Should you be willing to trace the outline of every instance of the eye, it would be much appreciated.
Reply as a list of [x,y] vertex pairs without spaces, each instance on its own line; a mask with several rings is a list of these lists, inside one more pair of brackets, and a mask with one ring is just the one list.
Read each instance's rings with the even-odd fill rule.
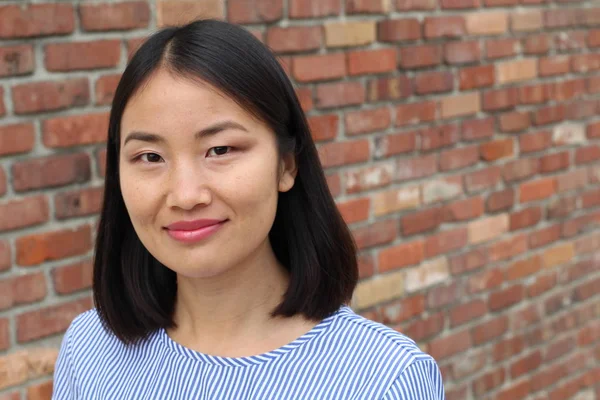
[[224,155],[228,153],[233,148],[230,146],[218,146],[216,147],[210,148],[207,153],[208,158],[209,157],[216,157]]
[[161,156],[155,153],[144,153],[140,155],[136,158],[146,163],[156,163],[161,162],[162,158]]

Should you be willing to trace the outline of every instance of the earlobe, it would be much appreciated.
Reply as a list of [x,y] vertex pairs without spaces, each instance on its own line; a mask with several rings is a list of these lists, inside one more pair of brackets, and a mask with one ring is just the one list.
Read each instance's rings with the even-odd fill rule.
[[286,155],[281,162],[281,169],[279,183],[279,192],[287,192],[293,187],[297,173],[296,163],[293,155]]

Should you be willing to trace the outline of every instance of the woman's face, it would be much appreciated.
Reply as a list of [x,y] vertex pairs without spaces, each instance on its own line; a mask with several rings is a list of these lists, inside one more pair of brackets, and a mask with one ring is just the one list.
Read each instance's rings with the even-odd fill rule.
[[269,249],[268,234],[274,221],[279,191],[287,191],[293,186],[295,174],[293,161],[284,162],[278,155],[276,137],[266,124],[259,121],[228,97],[207,84],[175,76],[161,68],[128,102],[121,123],[121,150],[119,164],[120,184],[125,204],[137,235],[148,250],[155,258],[181,276],[203,278],[215,276],[237,266]]

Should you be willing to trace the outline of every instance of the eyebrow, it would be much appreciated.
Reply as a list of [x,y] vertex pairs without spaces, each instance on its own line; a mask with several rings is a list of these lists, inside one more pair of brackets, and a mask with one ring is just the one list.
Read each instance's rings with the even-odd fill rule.
[[[236,122],[229,120],[225,121],[222,121],[203,129],[195,134],[195,138],[198,139],[204,136],[211,136],[225,130],[239,130],[247,132],[249,131],[242,125]],[[130,140],[137,140],[152,143],[161,143],[165,141],[163,137],[157,134],[137,131],[134,131],[129,133],[125,139],[123,146],[125,146]]]

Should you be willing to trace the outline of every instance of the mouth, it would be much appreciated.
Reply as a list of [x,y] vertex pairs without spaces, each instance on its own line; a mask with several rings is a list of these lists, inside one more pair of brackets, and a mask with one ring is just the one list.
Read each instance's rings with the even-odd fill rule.
[[172,238],[178,241],[186,243],[194,243],[210,237],[220,229],[228,220],[198,220],[194,221],[181,221],[170,225],[164,228],[167,234]]

